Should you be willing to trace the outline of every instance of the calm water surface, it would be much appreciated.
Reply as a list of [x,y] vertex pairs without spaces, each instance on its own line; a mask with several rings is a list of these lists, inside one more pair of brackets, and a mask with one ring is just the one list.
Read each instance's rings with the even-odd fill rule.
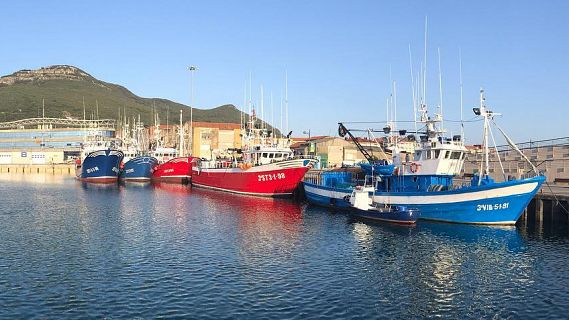
[[263,199],[239,196],[176,185],[151,185],[99,186],[79,183],[68,177],[0,175],[0,319],[27,318],[241,318],[346,319],[442,317],[455,318],[565,318],[569,309],[569,242],[566,222],[537,226],[525,224],[509,229],[478,227],[420,222],[415,228],[359,222],[344,212],[335,212],[286,200]]

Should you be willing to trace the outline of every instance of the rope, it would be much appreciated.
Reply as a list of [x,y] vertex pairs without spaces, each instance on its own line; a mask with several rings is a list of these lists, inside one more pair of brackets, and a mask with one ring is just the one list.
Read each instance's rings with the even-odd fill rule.
[[545,183],[548,187],[551,193],[555,199],[556,203],[555,202],[555,206],[559,206],[558,205],[562,208],[565,213],[569,214],[569,211],[562,205],[560,203],[559,199],[558,199],[556,194],[553,191],[550,185],[546,180]]

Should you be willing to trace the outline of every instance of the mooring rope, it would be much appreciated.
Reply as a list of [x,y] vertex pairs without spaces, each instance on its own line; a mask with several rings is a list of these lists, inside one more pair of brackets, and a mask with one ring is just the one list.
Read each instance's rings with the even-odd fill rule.
[[562,205],[557,197],[557,196],[553,191],[550,185],[546,180],[545,183],[548,187],[551,193],[555,199],[556,203],[554,204],[557,206],[559,205],[563,210],[565,213],[569,214],[569,210],[568,210]]

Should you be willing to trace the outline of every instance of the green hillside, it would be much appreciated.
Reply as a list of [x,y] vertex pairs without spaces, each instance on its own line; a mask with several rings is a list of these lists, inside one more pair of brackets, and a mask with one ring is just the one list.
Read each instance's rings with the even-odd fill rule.
[[[140,115],[142,121],[146,124],[153,124],[153,105],[159,114],[162,124],[166,123],[166,115],[168,108],[170,123],[177,123],[179,119],[179,109],[184,110],[183,116],[186,121],[190,119],[190,110],[188,106],[164,99],[138,97],[122,86],[101,81],[94,78],[80,69],[70,66],[54,66],[35,70],[21,70],[11,75],[0,78],[0,122],[16,120],[41,116],[42,112],[42,100],[45,100],[45,117],[61,117],[70,116],[83,119],[83,101],[85,101],[87,120],[96,117],[98,103],[98,118],[103,119],[118,119],[120,109],[121,115],[126,108],[126,115],[131,117]],[[193,113],[194,121],[234,123],[240,123],[240,112],[232,105],[225,105],[212,109],[194,109]]]

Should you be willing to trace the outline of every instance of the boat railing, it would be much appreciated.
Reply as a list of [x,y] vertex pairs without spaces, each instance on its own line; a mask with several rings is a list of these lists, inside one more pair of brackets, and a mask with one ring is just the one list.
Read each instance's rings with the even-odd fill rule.
[[312,159],[316,160],[317,159],[316,156],[312,155],[297,155],[292,157],[293,160],[304,159]]

